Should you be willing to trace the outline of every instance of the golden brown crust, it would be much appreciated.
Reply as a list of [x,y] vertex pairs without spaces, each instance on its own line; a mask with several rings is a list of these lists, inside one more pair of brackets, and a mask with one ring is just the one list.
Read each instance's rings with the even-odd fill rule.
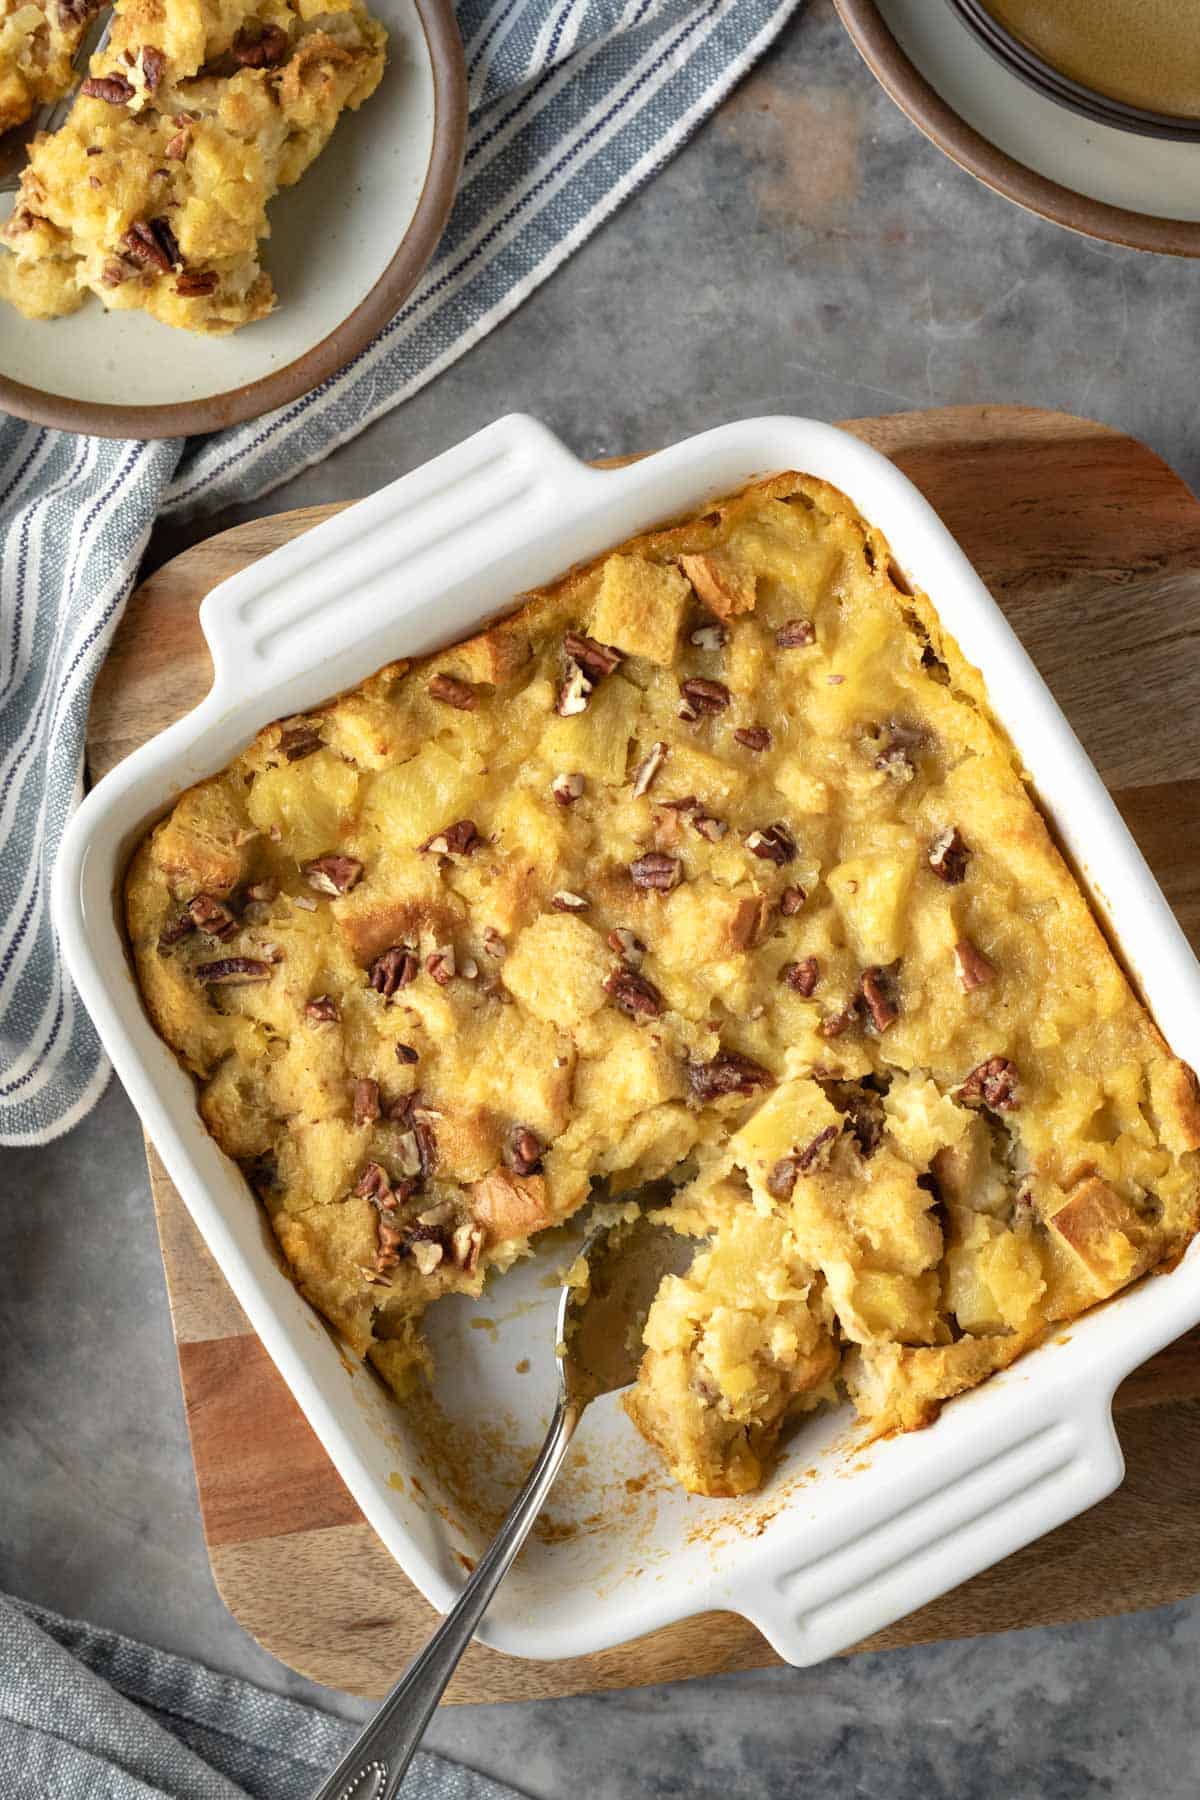
[[656,1297],[630,1413],[689,1488],[738,1493],[760,1482],[789,1418],[846,1387],[874,1431],[913,1428],[1065,1320],[1180,1252],[1197,1225],[1197,1089],[1138,1004],[1034,805],[1013,749],[989,716],[983,687],[923,596],[894,581],[888,544],[828,485],[788,473],[630,543],[527,598],[514,616],[427,660],[395,664],[309,715],[268,727],[226,773],[186,793],[133,859],[126,910],[141,987],[155,1024],[201,1081],[204,1122],[259,1188],[302,1288],[401,1393],[425,1366],[417,1318],[442,1292],[467,1292],[584,1202],[597,1179],[618,1192],[666,1176],[679,1185],[670,1217],[709,1247]]

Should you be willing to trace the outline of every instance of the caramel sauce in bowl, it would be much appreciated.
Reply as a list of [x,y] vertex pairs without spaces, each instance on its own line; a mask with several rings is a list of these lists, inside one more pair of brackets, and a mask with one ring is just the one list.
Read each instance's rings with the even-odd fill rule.
[[1145,134],[1200,141],[1200,7],[1189,0],[949,0],[953,7],[987,48],[1012,71],[1047,96],[1104,124]]

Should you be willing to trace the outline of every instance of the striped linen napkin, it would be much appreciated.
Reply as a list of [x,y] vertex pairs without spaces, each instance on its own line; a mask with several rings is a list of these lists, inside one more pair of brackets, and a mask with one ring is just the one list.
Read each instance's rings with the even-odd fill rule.
[[678,148],[762,53],[803,0],[460,0],[458,10],[471,84],[472,109],[463,184],[439,251],[414,294],[366,351],[310,394],[257,421],[196,441],[113,441],[79,437],[0,418],[0,892],[0,1144],[47,1142],[83,1118],[103,1091],[110,1069],[59,960],[47,911],[48,879],[65,822],[81,794],[85,724],[92,683],[111,640],[155,518],[216,508],[264,494],[318,461],[445,369],[512,311]]

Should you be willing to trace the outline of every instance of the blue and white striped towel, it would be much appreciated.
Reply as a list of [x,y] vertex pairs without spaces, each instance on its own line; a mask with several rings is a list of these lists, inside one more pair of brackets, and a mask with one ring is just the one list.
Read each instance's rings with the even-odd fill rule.
[[59,962],[47,911],[48,877],[66,820],[81,791],[85,722],[93,680],[111,640],[156,516],[212,509],[263,494],[319,460],[446,368],[511,312],[680,146],[769,44],[802,0],[458,0],[473,108],[462,188],[437,256],[402,311],[352,364],[302,399],[255,422],[191,443],[92,440],[0,419],[0,1069],[0,1144],[43,1143],[80,1121],[101,1094],[109,1072],[101,1047]]

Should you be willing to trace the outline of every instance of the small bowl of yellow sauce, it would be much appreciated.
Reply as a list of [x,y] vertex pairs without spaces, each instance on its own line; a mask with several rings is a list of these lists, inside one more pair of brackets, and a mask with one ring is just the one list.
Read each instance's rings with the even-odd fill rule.
[[1047,97],[1103,124],[1150,136],[1200,141],[1200,4],[1195,0],[949,0],[953,7],[984,45],[1014,73]]

